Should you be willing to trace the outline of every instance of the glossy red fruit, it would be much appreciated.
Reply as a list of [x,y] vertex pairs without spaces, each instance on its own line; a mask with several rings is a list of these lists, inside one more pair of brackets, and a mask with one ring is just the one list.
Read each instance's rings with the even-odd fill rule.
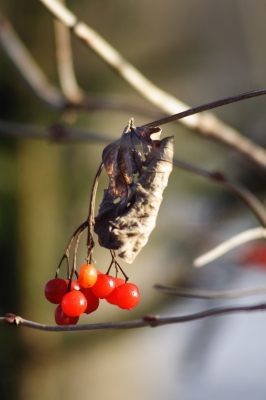
[[138,288],[135,284],[130,283],[126,283],[124,284],[119,286],[116,290],[116,294],[117,304],[120,308],[125,309],[129,309],[129,310],[135,307],[136,307],[140,300],[140,294]]
[[64,295],[64,296],[61,302],[62,310],[63,308],[64,313],[70,317],[75,317],[79,316],[86,310],[87,306],[87,301],[84,295],[84,294],[79,291],[75,290],[73,290]]
[[79,317],[70,317],[64,313],[64,312],[61,305],[60,304],[56,307],[54,317],[55,315],[55,321],[57,325],[76,325],[79,319]]
[[[72,280],[71,283],[70,291],[76,290],[80,290],[81,288],[78,282],[74,280]],[[69,280],[66,280],[67,284],[68,286],[69,284]]]
[[106,299],[107,302],[114,305],[117,305],[116,290],[117,287],[123,284],[125,284],[125,279],[119,278],[115,278],[115,282],[116,286],[115,290],[112,292],[111,296],[110,296],[107,298]]
[[61,301],[64,295],[67,293],[68,289],[67,284],[65,280],[60,278],[56,278],[49,280],[46,284],[44,289],[44,293],[47,300],[54,304],[59,304]]
[[87,307],[84,313],[89,314],[95,311],[96,311],[99,306],[100,301],[98,297],[93,293],[91,288],[82,288],[81,291],[84,295],[87,301]]
[[97,280],[97,275],[98,277],[97,271],[93,265],[89,264],[83,264],[80,269],[78,280],[79,285],[84,288],[88,288],[93,286]]
[[110,296],[114,290],[116,286],[115,282],[115,278],[111,277],[110,275],[104,274],[99,274],[96,282],[92,288],[92,292],[98,297],[102,299]]

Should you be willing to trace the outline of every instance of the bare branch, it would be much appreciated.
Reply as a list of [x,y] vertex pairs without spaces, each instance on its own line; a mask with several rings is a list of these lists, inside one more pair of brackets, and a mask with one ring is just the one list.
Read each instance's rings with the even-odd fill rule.
[[139,101],[135,101],[128,98],[122,95],[94,95],[87,95],[78,103],[74,104],[72,103],[68,105],[68,108],[77,109],[77,110],[81,109],[94,111],[97,110],[119,110],[127,112],[134,113],[144,116],[154,116],[160,114],[162,114],[152,106],[144,104]]
[[230,181],[226,176],[219,172],[210,172],[197,167],[180,160],[174,158],[174,165],[187,171],[195,173],[204,177],[222,186],[237,196],[252,212],[256,217],[263,227],[266,227],[266,210],[263,204],[259,200],[255,195],[246,188],[240,184],[235,182]]
[[157,290],[165,294],[176,295],[176,296],[192,298],[209,299],[237,298],[255,295],[264,294],[266,293],[266,286],[235,290],[225,291],[218,291],[202,290],[190,288],[178,287],[169,287],[159,284],[157,284],[153,287]]
[[231,250],[249,241],[250,241],[262,238],[266,238],[266,229],[259,227],[258,228],[250,229],[243,232],[235,236],[216,247],[210,251],[202,255],[194,260],[193,266],[197,268],[201,267],[211,262],[225,254]]
[[[68,101],[57,88],[51,85],[35,61],[13,30],[11,26],[3,16],[0,16],[0,41],[4,49],[13,63],[31,88],[41,99],[51,106],[59,109],[72,108],[88,109],[92,110],[99,109],[115,109],[130,110],[137,113],[155,115],[154,109],[142,106],[138,106],[127,99],[115,97],[105,97],[104,99],[97,97],[85,97],[78,103],[74,104]],[[202,135],[216,138],[241,152],[254,161],[262,166],[266,166],[266,154],[264,150],[249,140],[241,136],[235,131],[219,121],[215,117],[210,114],[202,114],[194,117],[186,118],[183,122],[193,129],[198,129]],[[161,101],[162,106],[153,103],[163,111],[169,114],[189,107],[178,101],[173,97],[166,94],[168,101],[163,97]],[[187,111],[177,118],[183,118],[184,115],[189,115],[207,109],[205,105]],[[150,95],[149,101],[158,98],[158,87],[155,92],[149,87],[144,90]],[[138,90],[144,87],[142,79],[137,78],[136,85],[139,85]],[[214,103],[216,107],[221,105],[224,99]],[[243,94],[241,99],[249,97],[248,94]],[[197,117],[192,124],[188,123],[191,119]],[[265,94],[260,91],[256,91],[257,95]],[[126,71],[129,64],[125,62]],[[174,102],[174,107],[168,106]],[[141,75],[132,67],[134,71]],[[207,107],[210,107],[210,103]]]
[[6,53],[26,82],[43,101],[55,108],[60,109],[66,107],[66,101],[59,91],[52,85],[48,81],[44,74],[14,31],[8,21],[0,14],[0,41]]
[[110,138],[101,133],[93,132],[84,129],[74,128],[73,127],[61,124],[55,124],[50,127],[44,127],[37,125],[18,123],[11,122],[0,120],[0,135],[4,135],[8,136],[29,138],[38,139],[44,139],[53,141],[58,142],[70,141],[81,142],[87,141],[91,143],[106,143],[110,142]]
[[87,260],[90,264],[92,261],[92,251],[94,246],[93,235],[93,226],[95,222],[94,220],[96,195],[98,186],[99,178],[103,169],[104,165],[104,164],[101,160],[101,162],[96,173],[92,187],[90,200],[89,211],[87,219],[88,225],[87,246]]
[[147,326],[154,327],[197,320],[209,317],[227,314],[245,312],[266,311],[266,303],[260,303],[262,304],[216,308],[193,314],[181,316],[165,317],[161,317],[157,315],[149,315],[145,316],[141,319],[128,321],[81,325],[57,326],[40,324],[22,318],[13,314],[7,314],[6,317],[0,317],[0,323],[2,322],[17,326],[19,325],[38,330],[49,331],[53,332],[88,331],[123,329],[127,329],[147,327]]
[[161,125],[182,119],[186,117],[200,113],[204,111],[216,108],[233,103],[241,101],[252,98],[261,96],[266,94],[266,89],[260,89],[251,91],[240,94],[222,99],[201,105],[178,113],[149,123],[144,125],[145,126],[153,127]]
[[[70,35],[69,29],[63,24],[60,21],[56,20],[54,21],[55,37],[56,46],[57,68],[60,82],[63,93],[68,100],[72,103],[79,103],[84,96],[82,91],[79,87],[77,83],[74,70],[72,53]],[[65,4],[65,0],[58,0],[63,4]]]
[[[72,29],[73,33],[84,42],[137,91],[151,103],[167,114],[176,114],[181,112],[190,107],[175,98],[175,97],[161,90],[145,77],[134,67],[129,63],[106,41],[95,31],[84,23],[80,22],[76,16],[64,6],[55,0],[39,0],[52,14],[67,26]],[[236,130],[223,123],[217,118],[210,113],[198,114],[195,115],[196,109],[191,109],[195,111],[187,113],[189,116],[180,121],[189,128],[196,130],[201,136],[214,138],[220,142],[229,146],[245,155],[254,162],[266,168],[266,151],[262,148],[244,137]],[[216,107],[226,103],[218,104],[219,100],[216,105],[212,102],[212,107],[204,105],[201,110]],[[241,100],[250,96],[243,94]]]
[[[156,116],[158,113],[152,106],[148,106],[143,104],[139,104],[123,96],[83,96],[77,103],[77,95],[74,102],[73,97],[67,98],[61,93],[59,89],[52,85],[13,29],[11,25],[4,16],[0,14],[0,44],[7,55],[22,77],[34,93],[43,101],[50,106],[59,110],[72,109],[83,109],[92,111],[102,109],[108,109],[128,111],[142,115]],[[64,79],[64,81],[70,77]],[[72,96],[74,95],[72,91]]]
[[[62,264],[65,259],[67,260],[68,274],[68,279],[72,280],[71,279],[74,271],[74,268],[70,274],[70,262],[69,258],[70,252],[71,247],[76,235],[78,235],[84,231],[88,225],[87,220],[80,225],[78,227],[72,235],[68,243],[65,251],[60,261],[56,271],[55,278],[59,278],[58,277],[60,270],[60,268]],[[71,281],[69,284],[69,288],[71,285]]]

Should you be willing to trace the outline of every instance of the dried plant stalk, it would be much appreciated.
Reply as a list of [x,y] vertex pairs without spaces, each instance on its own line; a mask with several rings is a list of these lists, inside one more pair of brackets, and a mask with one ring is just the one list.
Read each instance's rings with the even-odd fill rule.
[[[139,252],[146,244],[150,234],[155,226],[160,205],[162,201],[162,194],[168,183],[168,179],[173,167],[174,137],[169,137],[159,141],[158,137],[161,132],[161,128],[136,128],[129,125],[120,139],[106,147],[103,152],[103,162],[109,177],[109,186],[104,192],[104,196],[97,216],[95,220],[95,231],[99,238],[100,245],[109,249],[118,250],[118,255],[128,263],[132,263]],[[145,157],[144,161],[136,145],[142,144]],[[135,175],[139,179],[134,183]]]

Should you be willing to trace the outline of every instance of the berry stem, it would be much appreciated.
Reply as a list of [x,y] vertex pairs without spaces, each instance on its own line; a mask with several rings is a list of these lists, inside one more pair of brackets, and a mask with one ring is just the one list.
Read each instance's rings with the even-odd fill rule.
[[73,241],[75,237],[80,231],[80,230],[84,230],[87,227],[88,223],[89,222],[85,221],[76,229],[72,235],[70,240],[62,257],[57,268],[55,278],[57,278],[59,274],[59,272],[61,265],[65,258],[66,260],[67,258],[68,270],[68,278],[70,278],[70,270],[69,255],[70,249]]
[[121,267],[117,262],[116,264],[120,270],[123,275],[125,279],[125,283],[126,282],[130,279],[129,278],[125,273]]
[[[76,267],[76,260],[77,254],[80,238],[84,230],[88,227],[88,231],[87,246],[88,250],[86,260],[88,265],[92,260],[92,250],[94,246],[93,235],[94,215],[96,194],[100,175],[102,171],[103,167],[103,162],[101,162],[96,173],[93,183],[92,188],[90,200],[89,213],[86,221],[81,224],[73,233],[64,253],[57,268],[55,277],[58,277],[61,265],[65,258],[67,261],[67,269],[68,279],[70,280],[69,285],[70,289],[73,273],[75,273],[78,279],[78,275]],[[77,235],[74,251],[73,260],[73,265],[71,270],[70,268],[69,254],[73,242]]]
[[109,275],[111,268],[114,263],[114,262],[113,258],[112,260],[109,267],[108,266],[108,271],[107,269],[106,275]]
[[76,267],[76,261],[78,248],[80,239],[83,233],[87,226],[87,224],[85,227],[80,230],[77,236],[74,250],[73,261],[73,265],[71,273],[71,278],[73,275],[74,272],[77,278],[78,278],[78,273]]
[[125,282],[126,282],[130,279],[129,278],[125,273],[117,261],[116,258],[115,250],[110,250],[111,258],[112,256],[112,261],[109,268],[108,269],[107,273],[106,274],[108,275],[111,268],[114,263],[115,265],[116,272],[116,276],[117,278],[118,270],[120,270],[124,277],[125,278]]
[[98,186],[99,178],[103,169],[104,164],[101,162],[95,175],[92,187],[90,200],[89,211],[87,221],[88,226],[87,247],[87,255],[86,260],[89,265],[92,261],[92,256],[94,244],[93,235],[94,215],[96,194]]

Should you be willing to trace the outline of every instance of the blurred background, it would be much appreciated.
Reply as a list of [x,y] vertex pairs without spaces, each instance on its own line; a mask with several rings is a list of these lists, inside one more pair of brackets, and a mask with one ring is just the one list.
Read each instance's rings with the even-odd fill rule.
[[[0,399],[36,400],[83,399],[101,400],[138,399],[192,400],[197,399],[266,399],[265,369],[266,365],[265,314],[258,313],[218,317],[179,325],[125,331],[50,333],[0,325]],[[266,77],[266,0],[232,0],[168,0],[164,1],[68,0],[67,5],[83,21],[97,31],[127,59],[154,83],[191,106],[195,106],[243,92],[265,87]],[[54,307],[45,300],[43,290],[46,281],[52,278],[71,234],[87,216],[91,185],[104,147],[103,143],[73,142],[55,142],[38,138],[18,138],[0,134],[0,316],[10,312],[41,323],[54,324]],[[227,301],[186,300],[161,294],[152,289],[154,284],[183,285],[215,290],[225,290],[266,284],[266,268],[245,262],[246,247],[242,246],[197,272],[191,266],[194,258],[242,230],[258,226],[258,222],[238,199],[218,186],[188,172],[174,169],[165,192],[156,227],[148,243],[132,265],[121,264],[132,281],[140,287],[141,303],[134,311],[121,311],[103,301],[96,313],[80,318],[81,323],[108,322],[139,318],[148,313],[164,315],[191,313],[221,305],[254,303],[263,300],[258,297]],[[134,116],[137,127],[161,116],[115,110],[60,112],[46,105],[32,93],[0,47],[0,119],[6,123],[10,121],[47,127],[59,122],[106,135],[112,140],[120,136],[130,117]],[[219,170],[244,184],[265,202],[265,171],[238,154],[217,143],[204,140],[177,123],[163,126],[163,136],[176,135],[175,149],[177,157],[210,170]],[[1,0],[1,9],[52,84],[59,87],[56,65],[53,18],[37,0]],[[83,44],[73,37],[72,41],[76,76],[79,84],[86,93],[103,97],[111,95],[122,96],[146,107],[145,101]],[[266,148],[265,128],[266,121],[264,96],[214,110],[216,116]],[[96,268],[105,271],[110,263],[109,253],[95,245]],[[97,206],[108,179],[102,174],[97,199]],[[84,240],[79,249],[79,265],[84,261],[86,250]],[[67,274],[63,265],[61,275]]]

